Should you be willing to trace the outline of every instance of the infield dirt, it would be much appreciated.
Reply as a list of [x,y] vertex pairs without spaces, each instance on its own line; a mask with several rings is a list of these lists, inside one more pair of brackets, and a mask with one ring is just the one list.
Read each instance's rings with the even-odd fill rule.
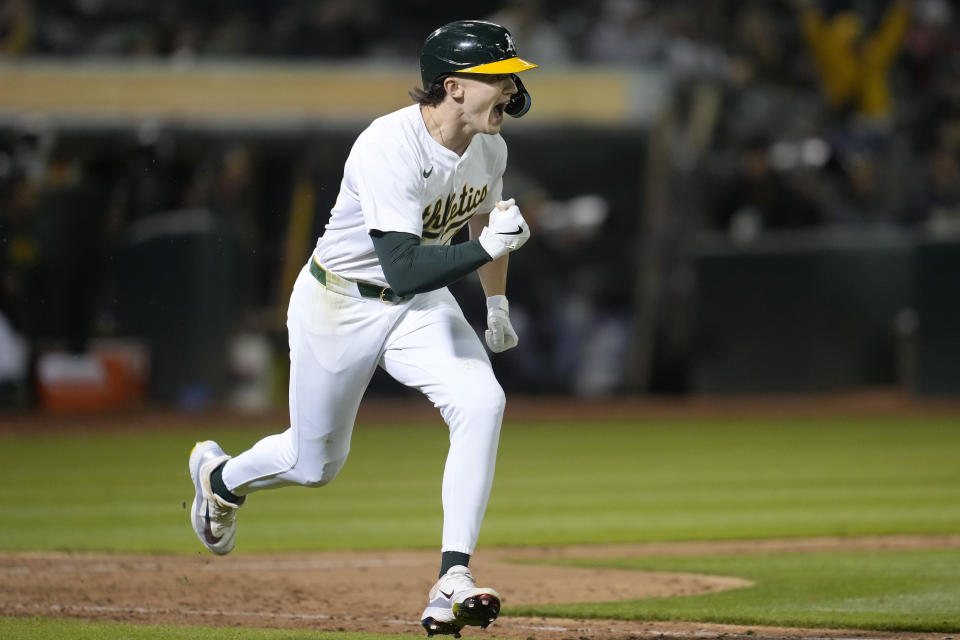
[[[159,624],[340,630],[425,636],[417,621],[439,562],[435,551],[341,552],[246,554],[239,550],[228,557],[215,557],[205,552],[191,555],[64,553],[2,553],[0,559],[0,616],[37,616]],[[546,603],[592,602],[675,595],[691,595],[747,586],[749,582],[733,577],[530,565],[517,562],[554,559],[792,551],[880,549],[960,548],[960,535],[946,535],[641,544],[627,545],[491,548],[480,552],[470,565],[480,582],[496,587],[504,597],[504,607]],[[732,626],[699,623],[549,619],[502,616],[488,631],[468,627],[463,637],[553,640],[660,638],[850,638],[943,639],[945,634],[867,632],[863,631]]]
[[[191,555],[63,553],[0,553],[0,616],[40,616],[155,624],[282,628],[400,634],[425,637],[418,618],[437,571],[437,551],[337,552],[266,554],[244,553],[242,547],[223,559],[203,552]],[[672,595],[689,595],[743,587],[747,582],[731,577],[525,565],[516,562],[554,559],[767,552],[888,549],[960,548],[960,534],[936,536],[904,536],[542,547],[482,548],[470,564],[481,585],[492,585],[503,594],[505,607],[544,603],[597,602]],[[685,401],[547,402],[512,399],[508,413],[513,420],[591,416],[609,418],[727,416],[784,416],[825,415],[876,416],[931,414],[960,415],[960,402],[922,402],[898,393],[862,393],[813,398],[740,398]],[[521,640],[623,640],[643,638],[846,639],[945,640],[943,633],[889,633],[872,631],[750,627],[700,623],[550,619],[503,616],[487,630],[468,628],[463,638],[505,638]],[[204,416],[138,412],[134,423],[130,415],[70,417],[38,414],[0,417],[0,434],[70,431],[151,428],[222,421],[223,415],[215,412]],[[435,410],[422,400],[365,402],[360,420],[436,419]],[[247,419],[257,423],[271,420],[267,415]],[[278,412],[273,421],[282,425],[285,416]]]

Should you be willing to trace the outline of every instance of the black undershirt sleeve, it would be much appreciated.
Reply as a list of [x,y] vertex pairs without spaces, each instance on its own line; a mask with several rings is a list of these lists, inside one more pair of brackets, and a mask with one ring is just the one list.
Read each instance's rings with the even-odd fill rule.
[[400,296],[430,291],[449,285],[492,259],[476,239],[452,245],[420,245],[420,237],[404,232],[371,230],[370,234],[380,263],[389,286]]

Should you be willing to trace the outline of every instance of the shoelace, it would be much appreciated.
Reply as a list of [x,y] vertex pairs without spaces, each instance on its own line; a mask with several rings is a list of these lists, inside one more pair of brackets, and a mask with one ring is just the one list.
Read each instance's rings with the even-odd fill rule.
[[212,502],[213,506],[211,517],[211,524],[221,528],[232,526],[235,520],[237,508],[228,506],[215,498],[209,502]]
[[475,587],[475,582],[471,574],[467,573],[462,574],[451,574],[446,576],[443,582],[444,590],[458,592],[462,590],[471,589]]

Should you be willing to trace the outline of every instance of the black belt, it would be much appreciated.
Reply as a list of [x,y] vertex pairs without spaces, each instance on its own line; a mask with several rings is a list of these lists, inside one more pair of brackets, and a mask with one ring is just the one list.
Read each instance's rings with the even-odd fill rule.
[[[388,287],[382,287],[372,284],[359,281],[355,283],[361,296],[391,303],[400,302],[408,298],[397,295],[393,290]],[[326,286],[326,272],[311,256],[310,265],[310,272],[322,285]]]

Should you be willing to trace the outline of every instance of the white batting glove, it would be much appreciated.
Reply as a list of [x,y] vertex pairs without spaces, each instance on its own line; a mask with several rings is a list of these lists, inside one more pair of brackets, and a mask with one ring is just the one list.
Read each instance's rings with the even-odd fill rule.
[[512,198],[506,201],[500,201],[490,213],[488,225],[480,232],[479,243],[494,260],[512,251],[519,249],[530,237],[530,229]]
[[499,353],[514,347],[518,345],[518,337],[509,319],[509,304],[505,295],[495,295],[487,298],[487,307],[488,311],[487,320],[489,328],[485,332],[485,339],[488,346],[493,353]]

